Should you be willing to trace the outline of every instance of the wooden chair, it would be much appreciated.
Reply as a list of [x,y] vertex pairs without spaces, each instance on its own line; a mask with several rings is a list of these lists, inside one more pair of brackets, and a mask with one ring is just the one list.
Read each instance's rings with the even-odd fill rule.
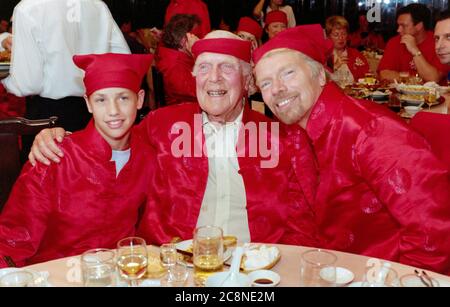
[[0,203],[0,212],[7,200],[12,187],[21,171],[22,165],[20,161],[20,154],[19,137],[23,135],[35,135],[42,129],[55,126],[58,117],[51,117],[48,119],[30,120],[20,117],[11,118],[0,120]]

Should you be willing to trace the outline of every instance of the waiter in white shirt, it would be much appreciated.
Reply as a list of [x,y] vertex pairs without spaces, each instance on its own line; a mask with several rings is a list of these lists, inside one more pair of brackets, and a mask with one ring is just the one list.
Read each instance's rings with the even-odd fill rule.
[[109,53],[131,53],[122,34],[105,3],[99,0],[23,0],[14,8],[13,19],[13,38],[12,59],[9,77],[2,80],[2,84],[8,92],[20,97],[27,96],[26,117],[32,119],[47,118],[51,116],[58,116],[58,124],[70,131],[74,131],[84,128],[90,117],[82,96],[85,91],[82,79],[84,73],[76,67],[71,59],[74,54]]

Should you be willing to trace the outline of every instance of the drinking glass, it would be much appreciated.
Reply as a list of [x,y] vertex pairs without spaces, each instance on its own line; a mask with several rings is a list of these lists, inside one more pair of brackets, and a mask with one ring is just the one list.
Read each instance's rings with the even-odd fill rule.
[[115,254],[113,250],[107,249],[99,248],[89,250],[83,253],[81,257],[81,266],[83,279],[83,283],[85,287],[99,287],[114,286],[115,282]]
[[396,271],[390,267],[390,263],[384,263],[380,266],[374,265],[366,268],[366,272],[362,283],[362,287],[398,287],[399,285],[398,275]]
[[327,287],[334,286],[336,281],[336,274],[335,263],[337,259],[336,255],[330,252],[319,249],[312,249],[305,252],[301,254],[300,279],[300,285],[306,287]]
[[19,271],[14,271],[6,274],[0,278],[0,286],[3,287],[27,287],[34,286],[34,278],[32,273],[24,270],[17,270]]
[[428,93],[424,96],[424,100],[427,105],[428,105],[428,109],[430,110],[432,105],[435,103],[437,98],[436,91],[435,89],[429,89]]
[[188,269],[187,264],[183,261],[177,261],[169,268],[168,273],[161,281],[161,285],[163,286],[174,287],[184,287],[188,278]]
[[129,237],[119,241],[117,245],[118,249],[118,253],[117,266],[119,270],[121,277],[127,280],[130,286],[137,286],[138,280],[144,276],[147,270],[148,258],[146,243],[144,239],[137,237]]
[[399,80],[400,78],[399,82],[402,83],[407,84],[409,80],[409,72],[405,71],[399,73]]
[[160,248],[160,260],[163,266],[168,269],[174,265],[176,264],[178,257],[176,245],[172,243],[165,243],[167,244],[162,244]]
[[194,275],[194,281],[197,286],[204,286],[206,279],[214,273],[222,271],[223,267],[223,232],[220,227],[212,226],[201,226],[203,227],[196,228],[194,232],[193,251]]

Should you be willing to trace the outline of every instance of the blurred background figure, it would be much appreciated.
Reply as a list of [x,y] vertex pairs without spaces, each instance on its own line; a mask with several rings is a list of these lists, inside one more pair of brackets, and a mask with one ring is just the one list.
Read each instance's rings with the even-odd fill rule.
[[[276,36],[279,33],[287,29],[287,17],[285,13],[281,11],[271,11],[266,15],[265,22],[265,31],[269,40]],[[263,41],[265,41],[264,38]]]
[[360,11],[358,18],[358,25],[359,25],[357,30],[349,34],[349,46],[356,49],[360,50],[365,50],[369,49],[374,50],[383,50],[385,47],[385,43],[382,35],[376,32],[376,27],[377,23],[374,22],[370,23],[368,22],[366,17],[367,13],[366,11]]
[[441,63],[444,64],[450,65],[450,11],[448,10],[441,14],[436,24],[434,32],[436,53]]
[[202,38],[211,31],[210,19],[207,5],[203,1],[199,0],[172,0],[167,8],[165,16],[165,25],[169,22],[172,17],[177,14],[191,14],[196,15],[200,19],[200,23],[193,32],[198,38]]
[[286,14],[287,18],[287,27],[291,28],[296,26],[296,20],[293,11],[292,6],[284,4],[285,0],[260,0],[255,6],[253,11],[253,15],[260,20],[265,20],[264,16],[268,14],[269,12],[274,11],[282,11]]
[[365,57],[356,49],[347,47],[347,42],[349,25],[346,19],[341,16],[332,16],[326,19],[326,34],[332,41],[334,45],[334,49],[329,65],[333,72],[333,79],[342,87],[346,85],[351,84],[359,79],[364,77],[369,71],[369,65]]
[[250,41],[252,44],[252,52],[260,45],[262,36],[263,30],[257,21],[249,17],[242,17],[239,22],[239,24],[237,29],[236,34],[243,39],[246,40]]
[[191,47],[198,37],[191,33],[196,28],[202,23],[197,15],[185,14],[177,14],[172,17],[163,30],[162,41],[156,52],[156,66],[159,72],[162,73],[165,103],[169,105],[184,102],[196,102],[196,88],[195,79],[192,74],[194,63],[194,59],[191,52]]

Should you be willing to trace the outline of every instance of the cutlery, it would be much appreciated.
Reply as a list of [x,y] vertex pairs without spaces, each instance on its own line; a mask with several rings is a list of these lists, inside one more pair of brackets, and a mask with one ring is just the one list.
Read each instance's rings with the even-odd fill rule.
[[[423,284],[427,287],[433,287],[433,285],[431,282],[431,286],[428,282],[428,278],[427,280],[425,279],[423,274],[421,273],[416,269],[415,268],[414,272],[419,278]],[[423,270],[422,272],[424,272]]]
[[3,256],[4,261],[5,261],[9,268],[10,267],[17,267],[17,266],[13,260],[10,256]]
[[422,274],[427,281],[429,282],[431,287],[434,287],[433,280],[426,272],[427,271],[422,270]]

